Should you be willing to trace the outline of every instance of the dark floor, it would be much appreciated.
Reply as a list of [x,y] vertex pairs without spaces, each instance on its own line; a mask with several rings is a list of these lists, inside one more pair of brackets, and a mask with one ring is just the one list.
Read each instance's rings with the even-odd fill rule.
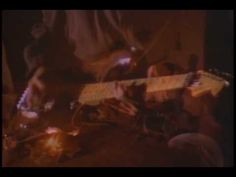
[[[81,124],[80,135],[75,137],[72,141],[77,143],[77,147],[81,147],[81,151],[76,155],[71,158],[63,159],[59,161],[52,159],[50,163],[42,161],[38,163],[35,162],[39,159],[29,158],[29,155],[22,156],[14,155],[11,162],[4,166],[27,167],[48,167],[52,166],[57,167],[85,167],[122,166],[128,166],[130,167],[135,166],[164,167],[173,166],[173,153],[167,147],[167,142],[159,137],[153,136],[140,137],[141,131],[135,128],[134,127],[132,121],[121,115],[115,115],[115,124],[95,123],[91,123]],[[69,110],[69,104],[68,107],[59,107],[41,116],[38,121],[39,125],[37,128],[41,131],[48,127],[58,127],[64,130],[71,129],[71,119],[74,111]],[[18,92],[20,93],[23,89],[20,87]],[[36,149],[41,147],[34,146],[35,150]],[[3,162],[6,161],[3,154]],[[225,166],[231,166],[231,162]],[[4,102],[2,106],[7,106]],[[233,153],[229,153],[229,155]]]
[[[157,140],[159,139],[155,137],[137,138],[140,132],[124,125],[112,125],[91,123],[86,125],[82,126],[81,133],[78,137],[79,144],[81,145],[81,153],[77,153],[79,154],[73,158],[65,160],[61,162],[44,163],[39,164],[35,163],[26,156],[25,158],[17,159],[8,166],[22,167],[45,166],[72,167],[76,167],[111,166],[153,166],[157,167],[170,166],[171,164],[170,157],[170,153],[167,148],[167,144],[163,141]],[[50,113],[45,117],[39,119],[51,119],[48,117],[53,117],[50,122],[50,126],[65,127],[65,122],[69,122],[71,117],[71,112],[62,110]]]

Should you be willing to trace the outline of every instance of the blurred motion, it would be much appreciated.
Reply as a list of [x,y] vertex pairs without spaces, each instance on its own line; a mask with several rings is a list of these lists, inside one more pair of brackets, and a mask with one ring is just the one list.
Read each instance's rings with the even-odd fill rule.
[[233,76],[233,32],[232,11],[184,10],[28,10],[4,10],[3,15],[2,64],[3,76],[2,107],[3,111],[2,115],[3,167],[9,167],[161,167],[233,167]]

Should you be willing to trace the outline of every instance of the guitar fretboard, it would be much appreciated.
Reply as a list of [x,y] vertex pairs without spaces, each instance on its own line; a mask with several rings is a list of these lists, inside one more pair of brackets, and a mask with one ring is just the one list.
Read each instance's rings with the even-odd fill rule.
[[100,101],[104,99],[113,98],[115,97],[115,91],[117,82],[122,85],[129,86],[133,84],[137,85],[146,84],[147,86],[146,92],[148,93],[153,92],[178,89],[185,87],[191,74],[192,73],[187,73],[189,74],[182,74],[169,76],[165,76],[152,78],[137,79],[120,81],[115,81],[102,83],[90,84],[86,84],[84,88],[80,94],[79,99],[78,101],[83,104],[87,103],[87,104],[91,103],[95,103],[96,104]]
[[[220,77],[214,75],[203,71],[199,71],[196,73],[198,77],[191,77],[195,75],[192,73],[182,74],[169,76],[165,76],[152,78],[148,78],[128,80],[107,82],[103,83],[83,84],[83,88],[81,90],[81,84],[77,84],[67,85],[66,88],[70,93],[77,94],[79,89],[80,91],[78,98],[78,102],[85,104],[97,104],[101,101],[105,99],[113,98],[117,96],[117,84],[126,86],[146,84],[146,93],[150,93],[159,91],[163,91],[179,89],[187,87],[193,97],[198,97],[206,93],[212,92],[210,93],[214,96],[216,96],[221,92],[225,86],[229,86],[229,82]],[[27,104],[26,100],[29,95],[29,87],[27,87],[21,97],[22,98],[18,101],[17,108],[19,110],[38,110],[38,104],[30,107]],[[189,81],[193,81],[197,84],[191,84],[191,87]]]

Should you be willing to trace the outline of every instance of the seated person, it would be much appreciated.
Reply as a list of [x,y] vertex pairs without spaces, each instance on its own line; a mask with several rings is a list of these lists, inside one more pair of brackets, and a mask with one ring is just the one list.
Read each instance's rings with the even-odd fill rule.
[[173,156],[174,157],[173,166],[194,167],[223,167],[224,163],[223,156],[222,152],[218,144],[213,139],[208,136],[198,133],[185,133],[180,135],[179,135],[169,140],[168,145],[169,148],[174,152],[175,152]]

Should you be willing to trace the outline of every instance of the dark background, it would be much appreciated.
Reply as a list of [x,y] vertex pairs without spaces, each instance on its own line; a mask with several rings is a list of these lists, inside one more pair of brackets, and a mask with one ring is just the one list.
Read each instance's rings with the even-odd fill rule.
[[[227,72],[233,74],[234,72],[234,66],[233,37],[234,39],[233,32],[233,11],[226,11],[212,10],[207,12],[207,23],[205,45],[205,59],[206,68],[216,68],[222,71]],[[220,98],[218,107],[217,105],[215,116],[218,120],[223,126],[225,131],[223,137],[224,138],[223,149],[225,157],[225,162],[227,166],[231,166],[234,162],[233,154],[234,150],[234,142],[233,144],[234,136],[234,119],[233,121],[234,113],[233,107],[234,101],[233,91],[234,85],[233,80],[230,80],[232,85],[228,88],[226,90]]]
[[233,12],[231,11],[222,11],[212,10],[207,12],[207,22],[205,46],[205,58],[206,68],[211,68],[215,67],[223,71],[233,73],[233,19]]
[[[36,23],[41,21],[42,18],[40,10],[16,10],[12,11],[2,11],[2,39],[6,48],[8,64],[13,78],[13,83],[25,81],[25,76],[26,66],[24,62],[23,55],[23,50],[25,46],[29,44],[32,39],[30,33],[32,25]],[[223,10],[211,10],[207,12],[206,22],[205,45],[204,47],[205,51],[205,68],[216,68],[222,71],[227,72],[233,74],[234,69],[233,62],[233,18],[233,11]],[[224,135],[226,142],[223,147],[227,165],[230,166],[233,164],[233,114],[233,81],[231,81],[231,85],[227,92],[222,96],[217,114],[218,119],[223,125],[225,130]]]
[[[23,50],[25,46],[29,44],[32,39],[30,33],[32,25],[36,23],[41,21],[42,17],[40,10],[10,10],[2,12],[3,21],[2,30],[2,38],[4,42],[7,54],[7,57],[9,65],[14,81],[21,81],[25,79],[24,74],[26,67],[23,58]],[[223,71],[233,73],[233,11],[211,10],[207,12],[206,22],[205,47],[205,62],[206,68],[217,68]]]
[[7,60],[12,76],[13,82],[20,82],[25,80],[25,75],[26,67],[23,56],[23,50],[30,42],[30,41],[34,39],[32,38],[30,32],[33,25],[34,24],[41,21],[42,19],[41,13],[40,10],[10,10],[6,11],[2,11],[2,39],[4,43],[7,55]]

